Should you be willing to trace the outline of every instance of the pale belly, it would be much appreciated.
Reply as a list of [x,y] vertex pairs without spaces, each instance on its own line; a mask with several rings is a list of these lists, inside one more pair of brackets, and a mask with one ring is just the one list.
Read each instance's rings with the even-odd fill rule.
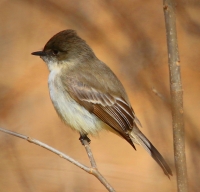
[[99,132],[105,125],[100,119],[93,114],[89,113],[85,108],[80,105],[70,97],[70,95],[60,86],[57,85],[61,85],[59,77],[56,77],[57,73],[55,72],[51,72],[49,76],[49,82],[48,80],[49,86],[50,96],[53,104],[58,114],[64,122],[72,128],[79,132],[83,134],[91,134],[93,135]]

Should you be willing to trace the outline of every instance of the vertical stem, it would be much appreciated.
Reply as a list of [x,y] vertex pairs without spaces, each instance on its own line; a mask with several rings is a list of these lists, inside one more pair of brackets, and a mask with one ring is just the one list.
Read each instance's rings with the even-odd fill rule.
[[174,3],[176,3],[172,0],[163,0],[164,10],[166,29],[167,38],[168,52],[168,59],[170,75],[170,85],[172,105],[173,132],[174,148],[174,152],[175,164],[177,176],[177,184],[178,192],[188,192],[187,179],[187,170],[186,166],[185,147],[184,128],[183,105],[183,92],[181,80],[180,69],[180,64],[178,48],[176,28],[176,23]]

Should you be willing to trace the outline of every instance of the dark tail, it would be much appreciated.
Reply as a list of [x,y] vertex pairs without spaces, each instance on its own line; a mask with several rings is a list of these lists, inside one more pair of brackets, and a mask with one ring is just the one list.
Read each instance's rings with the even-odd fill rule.
[[166,175],[167,175],[169,179],[171,174],[172,177],[172,172],[170,168],[167,163],[166,163],[164,159],[158,151],[152,144],[138,128],[136,127],[135,129],[134,127],[130,135],[130,136],[133,142],[140,145],[144,147],[144,148],[152,157],[160,166],[163,170],[165,174]]

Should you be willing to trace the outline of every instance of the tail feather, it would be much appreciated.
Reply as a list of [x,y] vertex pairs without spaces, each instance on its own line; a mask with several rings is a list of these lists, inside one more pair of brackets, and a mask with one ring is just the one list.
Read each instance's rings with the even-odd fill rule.
[[162,156],[158,151],[152,144],[138,128],[133,128],[133,129],[130,135],[133,142],[140,145],[144,147],[144,148],[152,157],[160,166],[163,170],[165,174],[166,175],[167,175],[169,179],[171,174],[172,177],[172,172],[170,168]]

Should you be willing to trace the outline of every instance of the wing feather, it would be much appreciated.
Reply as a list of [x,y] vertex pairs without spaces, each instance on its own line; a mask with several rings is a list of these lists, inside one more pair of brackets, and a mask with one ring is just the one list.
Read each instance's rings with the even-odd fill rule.
[[134,122],[134,118],[132,109],[126,101],[122,98],[115,96],[110,95],[109,93],[105,93],[103,92],[87,86],[82,83],[77,83],[73,81],[73,86],[68,84],[70,96],[81,105],[83,106],[89,111],[94,114],[104,122],[107,124],[116,131],[124,138],[135,148],[135,147],[128,134],[128,133],[132,128]]

